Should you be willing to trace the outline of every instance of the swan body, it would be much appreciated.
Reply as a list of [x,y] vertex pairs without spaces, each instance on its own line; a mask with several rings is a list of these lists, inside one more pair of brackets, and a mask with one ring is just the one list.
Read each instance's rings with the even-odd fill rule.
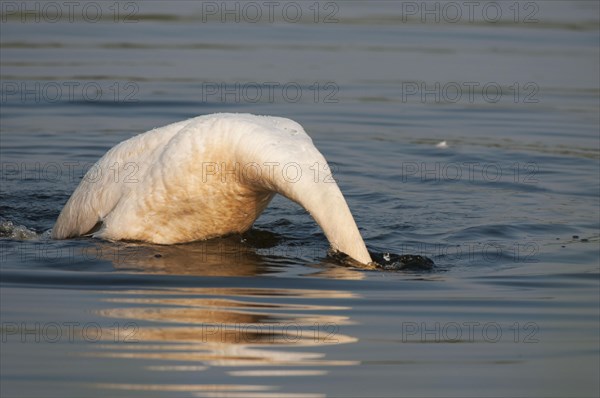
[[63,239],[85,235],[111,240],[137,240],[160,244],[176,244],[243,232],[249,229],[277,192],[298,203],[308,211],[324,231],[333,249],[345,253],[360,263],[369,264],[371,259],[345,200],[336,183],[315,172],[315,166],[321,170],[328,169],[326,160],[300,125],[290,119],[246,114],[212,114],[198,117],[161,127],[133,137],[113,147],[89,170],[62,210],[52,231],[52,238]]

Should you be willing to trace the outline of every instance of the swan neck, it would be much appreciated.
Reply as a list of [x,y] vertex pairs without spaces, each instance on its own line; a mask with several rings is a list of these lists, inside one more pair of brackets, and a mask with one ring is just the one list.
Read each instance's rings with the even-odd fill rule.
[[333,249],[346,254],[362,264],[368,264],[372,261],[347,203],[338,186],[333,180],[329,182],[323,181],[315,182],[309,179],[295,184],[288,184],[280,193],[304,207],[320,226],[330,243]]

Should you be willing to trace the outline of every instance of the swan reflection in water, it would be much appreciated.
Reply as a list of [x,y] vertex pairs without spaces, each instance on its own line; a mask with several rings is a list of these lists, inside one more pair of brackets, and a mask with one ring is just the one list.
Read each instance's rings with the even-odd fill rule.
[[[236,277],[265,275],[289,271],[291,263],[309,264],[302,266],[302,273],[306,276],[337,279],[362,279],[366,276],[362,270],[341,265],[339,261],[327,257],[327,249],[321,246],[293,245],[280,245],[282,238],[272,233],[253,229],[248,233],[209,240],[177,245],[156,245],[131,242],[127,243],[95,242],[95,250],[102,259],[110,261],[117,271],[129,271],[158,274],[207,276],[231,276]],[[321,258],[319,263],[311,263],[315,258]]]
[[[343,327],[354,323],[346,314],[352,309],[347,304],[356,294],[338,290],[296,289],[244,287],[172,287],[152,290],[121,290],[102,292],[107,308],[96,311],[99,315],[129,326],[121,329],[119,339],[107,339],[88,355],[95,357],[141,360],[145,372],[191,372],[195,374],[193,384],[165,384],[146,382],[97,384],[98,388],[111,390],[188,392],[196,396],[275,397],[320,397],[318,391],[313,393],[283,392],[277,383],[278,377],[299,377],[307,380],[327,375],[330,367],[358,365],[358,361],[327,358],[321,347],[355,343],[358,339],[344,333]],[[254,249],[240,250],[234,238],[175,246],[128,245],[132,251],[114,266],[121,270],[135,270],[147,273],[216,276],[250,276],[276,272],[276,258],[259,255]],[[334,278],[356,278],[360,272],[338,266],[329,268],[324,263],[316,273]],[[214,371],[219,372],[222,383],[215,384]],[[256,377],[263,383],[254,383]]]

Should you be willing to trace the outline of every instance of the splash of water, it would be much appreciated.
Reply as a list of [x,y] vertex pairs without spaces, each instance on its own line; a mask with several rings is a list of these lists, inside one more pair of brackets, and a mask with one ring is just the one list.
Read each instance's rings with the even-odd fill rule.
[[49,237],[50,231],[39,234],[35,231],[28,228],[22,225],[15,225],[12,221],[8,220],[0,219],[0,238],[3,238],[19,240],[31,240]]
[[429,271],[435,266],[434,261],[427,257],[419,255],[399,255],[391,253],[386,253],[370,252],[371,257],[378,268],[385,270],[400,270],[423,271]]
[[[399,255],[387,252],[380,252],[368,251],[373,261],[373,262],[368,265],[368,269],[376,270],[397,271],[430,271],[435,267],[434,261],[427,257],[419,255]],[[333,259],[346,265],[357,266],[364,268],[366,267],[357,263],[351,258],[345,254],[337,251],[330,250],[328,254]]]

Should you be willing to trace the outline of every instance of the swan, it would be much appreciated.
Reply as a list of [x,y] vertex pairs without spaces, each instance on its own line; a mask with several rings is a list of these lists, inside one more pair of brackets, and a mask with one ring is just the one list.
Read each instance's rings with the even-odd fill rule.
[[342,253],[367,266],[372,260],[344,197],[335,181],[322,171],[328,170],[327,162],[299,123],[280,117],[221,113],[200,116],[151,130],[124,141],[112,148],[88,171],[63,208],[52,230],[52,239],[64,239],[87,235],[108,240],[132,240],[160,244],[175,244],[207,239],[247,231],[277,193],[299,204],[308,211],[322,229],[334,251]]

